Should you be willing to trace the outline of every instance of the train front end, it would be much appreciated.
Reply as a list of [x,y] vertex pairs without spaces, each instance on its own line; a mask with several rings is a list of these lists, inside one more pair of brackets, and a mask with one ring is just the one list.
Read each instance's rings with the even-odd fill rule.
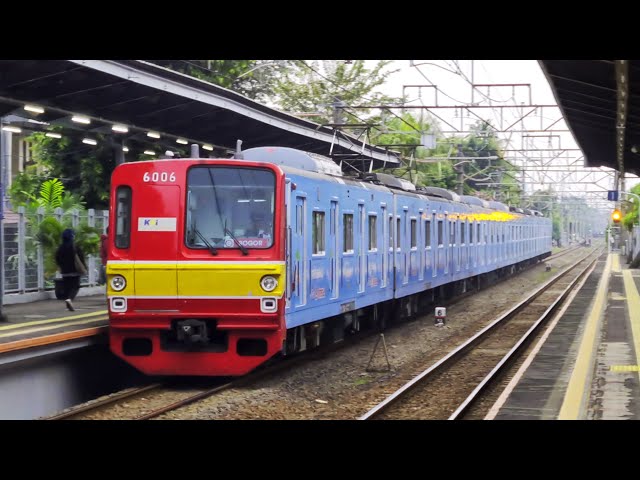
[[284,174],[278,167],[270,164],[231,160],[170,160],[124,164],[116,168],[112,177],[107,284],[110,324],[110,348],[118,356],[147,375],[237,376],[245,374],[266,361],[281,350],[286,331],[284,316],[285,263],[284,250]]

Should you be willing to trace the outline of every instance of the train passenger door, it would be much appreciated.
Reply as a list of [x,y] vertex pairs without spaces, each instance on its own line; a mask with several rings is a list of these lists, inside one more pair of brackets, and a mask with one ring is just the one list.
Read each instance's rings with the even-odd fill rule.
[[419,263],[419,275],[418,277],[421,282],[424,278],[425,267],[426,261],[426,233],[425,224],[427,223],[426,218],[426,214],[424,214],[422,209],[419,210],[418,225],[418,249],[420,262]]
[[389,256],[388,252],[389,244],[389,239],[387,215],[387,209],[385,204],[381,205],[380,226],[382,235],[380,240],[380,244],[379,248],[381,253],[380,257],[382,261],[382,269],[380,277],[381,279],[381,287],[385,288],[388,284]]
[[297,196],[295,206],[295,218],[294,233],[292,243],[292,263],[293,267],[292,282],[292,291],[293,305],[297,307],[306,305],[307,291],[307,274],[306,269],[308,254],[308,229],[306,228],[306,198],[302,196]]
[[405,277],[406,273],[406,259],[403,253],[404,249],[404,240],[406,236],[403,232],[402,215],[396,215],[396,223],[395,242],[396,250],[395,259],[397,268],[396,273],[396,285],[402,285],[406,283]]
[[366,231],[365,226],[365,210],[363,202],[359,202],[358,209],[358,232],[359,232],[357,244],[358,252],[357,251],[358,259],[358,269],[359,273],[358,278],[358,293],[362,293],[365,291],[366,279],[366,259],[367,261],[365,238]]
[[339,238],[338,231],[339,221],[338,217],[339,213],[337,200],[331,200],[330,217],[330,236],[329,241],[331,272],[331,298],[334,299],[339,297],[339,275],[340,261]]
[[395,273],[396,265],[394,257],[395,255],[395,225],[393,213],[389,213],[385,222],[387,235],[385,255],[387,255],[387,262],[388,266],[387,271],[387,281],[395,290]]
[[365,227],[368,232],[365,245],[366,251],[366,287],[370,287],[372,288],[380,286],[380,258],[378,245],[379,239],[379,229],[378,215],[374,212],[369,212],[366,216],[367,225]]

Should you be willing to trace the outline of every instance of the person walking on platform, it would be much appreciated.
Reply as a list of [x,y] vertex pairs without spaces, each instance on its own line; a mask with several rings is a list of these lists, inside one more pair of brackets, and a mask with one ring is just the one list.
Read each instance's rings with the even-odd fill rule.
[[79,247],[74,244],[75,232],[71,229],[65,229],[62,234],[62,243],[58,248],[56,254],[56,261],[63,279],[64,296],[67,309],[71,311],[75,310],[72,303],[76,296],[80,288],[80,277],[87,273],[86,265],[83,253]]

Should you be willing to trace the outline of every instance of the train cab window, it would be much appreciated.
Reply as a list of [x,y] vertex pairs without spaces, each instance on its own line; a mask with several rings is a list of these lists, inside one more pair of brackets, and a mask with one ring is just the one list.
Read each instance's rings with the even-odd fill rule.
[[456,243],[455,221],[450,221],[450,242],[448,243],[455,245]]
[[438,246],[442,246],[443,244],[443,221],[439,219],[437,227],[438,242]]
[[472,244],[473,244],[474,240],[474,234],[473,223],[472,221],[469,225],[469,243]]
[[325,213],[314,211],[313,214],[312,241],[313,249],[312,253],[314,254],[323,255],[325,252]]
[[389,249],[392,250],[394,245],[393,242],[393,216],[390,215],[388,220],[389,244]]
[[411,248],[417,248],[417,220],[412,218],[411,221]]
[[427,248],[431,247],[431,221],[426,219],[425,224],[425,233],[424,231],[425,239],[425,248]]
[[343,222],[344,226],[343,233],[343,252],[348,253],[353,253],[353,214],[343,214]]
[[369,228],[369,251],[377,250],[377,217],[373,215],[370,215],[368,224]]
[[460,223],[460,227],[461,231],[460,236],[460,243],[464,245],[466,242],[466,236],[465,238],[466,230],[466,221],[465,223],[464,221]]
[[130,187],[126,186],[118,186],[116,193],[117,204],[116,209],[116,221],[115,244],[116,248],[124,249],[129,248],[130,244],[131,220],[131,209],[132,191]]
[[401,219],[399,218],[397,218],[397,242],[396,247],[397,249],[401,249],[402,244],[401,243]]
[[[189,249],[236,249],[240,248],[263,249],[272,247],[274,239],[275,199],[276,177],[272,170],[264,168],[197,165],[190,168],[187,173],[185,243]],[[297,225],[302,228],[304,211],[296,206]]]

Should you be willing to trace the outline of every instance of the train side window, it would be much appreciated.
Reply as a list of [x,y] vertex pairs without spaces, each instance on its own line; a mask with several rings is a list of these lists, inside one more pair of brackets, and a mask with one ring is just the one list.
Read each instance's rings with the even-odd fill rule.
[[474,233],[473,222],[470,222],[469,227],[469,237],[470,235],[469,242],[471,244],[473,244],[474,240]]
[[431,221],[426,219],[425,224],[425,247],[428,248],[431,246]]
[[438,245],[441,246],[443,245],[443,222],[444,221],[440,220],[438,222]]
[[388,229],[389,235],[389,249],[392,250],[394,246],[393,239],[393,217],[394,216],[390,215],[388,220],[388,224],[389,230]]
[[297,234],[302,235],[303,221],[303,214],[302,205],[296,205],[296,224]]
[[369,251],[377,250],[377,217],[373,215],[369,215]]
[[312,234],[313,254],[319,254],[321,255],[325,253],[325,212],[313,212],[313,225]]
[[460,224],[461,233],[460,236],[461,239],[460,242],[463,246],[466,242],[466,236],[465,238],[466,230],[466,222],[464,221],[463,220]]
[[401,241],[401,218],[398,217],[397,220],[397,242],[396,247],[397,249],[401,249],[402,246]]
[[451,221],[450,222],[450,241],[449,243],[454,245],[456,244],[456,240],[455,223],[457,222]]
[[353,214],[343,214],[343,222],[344,226],[343,233],[343,252],[348,253],[353,253]]
[[413,218],[411,220],[411,248],[417,248],[417,220]]
[[116,248],[124,249],[129,248],[130,244],[131,220],[132,190],[127,186],[118,186],[116,193],[117,204],[116,209],[116,221],[115,244]]

